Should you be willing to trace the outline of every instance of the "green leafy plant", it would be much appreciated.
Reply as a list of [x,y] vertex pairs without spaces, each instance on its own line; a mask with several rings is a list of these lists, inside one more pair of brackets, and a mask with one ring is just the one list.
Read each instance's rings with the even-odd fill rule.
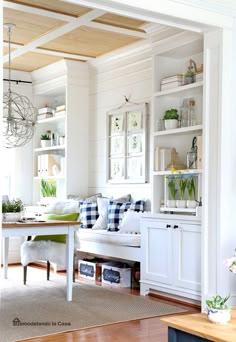
[[41,187],[41,192],[43,197],[56,197],[56,183],[53,179],[47,180],[41,179],[40,185]]
[[188,179],[187,183],[187,187],[189,198],[190,200],[194,200],[195,198],[196,190],[195,185],[194,178],[189,178],[191,179]]
[[46,135],[41,135],[41,140],[51,140],[49,135],[45,134]]
[[177,199],[176,198],[177,191],[174,179],[170,179],[172,180],[169,180],[168,185],[171,199],[173,200]]
[[184,197],[187,184],[187,179],[182,179],[182,177],[179,181],[180,198],[180,200],[184,200]]
[[188,69],[184,76],[187,77],[191,77],[195,76],[195,72],[193,68],[189,67],[188,68]]
[[231,296],[229,295],[224,298],[219,295],[217,295],[213,297],[212,296],[212,300],[206,300],[206,303],[209,309],[225,310],[229,310],[230,308],[225,304],[229,298]]
[[178,110],[176,109],[172,109],[174,108],[167,110],[166,109],[164,116],[164,120],[178,120],[179,116],[178,114]]
[[2,202],[2,213],[15,212],[21,212],[23,209],[23,202],[19,199],[14,199],[11,201]]

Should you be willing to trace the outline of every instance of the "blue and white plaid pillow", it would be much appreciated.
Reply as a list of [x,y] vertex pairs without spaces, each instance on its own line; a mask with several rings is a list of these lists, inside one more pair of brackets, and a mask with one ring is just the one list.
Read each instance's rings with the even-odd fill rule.
[[96,221],[99,215],[98,212],[98,207],[96,202],[86,202],[80,201],[80,216],[79,220],[83,223],[80,225],[80,228],[92,228]]
[[140,200],[132,203],[130,202],[123,203],[121,202],[109,201],[108,212],[108,226],[107,230],[110,231],[119,231],[118,227],[122,219],[124,212],[128,210],[128,209],[138,211],[143,211],[144,209],[144,201]]

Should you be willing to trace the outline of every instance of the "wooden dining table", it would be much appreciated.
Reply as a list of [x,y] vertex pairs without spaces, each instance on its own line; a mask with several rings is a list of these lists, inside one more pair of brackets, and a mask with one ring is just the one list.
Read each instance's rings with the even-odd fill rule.
[[8,263],[9,241],[10,237],[22,236],[45,235],[67,235],[66,244],[66,258],[67,280],[67,301],[72,301],[73,272],[74,245],[75,227],[80,224],[80,222],[74,221],[36,221],[30,222],[24,221],[26,222],[6,223],[2,223],[2,228],[3,250],[3,270],[4,278],[7,279],[8,273]]

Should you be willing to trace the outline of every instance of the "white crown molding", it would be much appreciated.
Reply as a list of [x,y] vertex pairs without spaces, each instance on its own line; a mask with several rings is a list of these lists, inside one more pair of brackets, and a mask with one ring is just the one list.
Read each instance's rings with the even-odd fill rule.
[[205,10],[213,12],[218,13],[232,17],[236,17],[236,1],[234,0],[191,0],[191,4],[188,0],[171,0],[177,3],[178,3],[190,6],[197,8],[205,9]]
[[197,32],[202,32],[210,29],[213,27],[218,27],[232,29],[233,25],[233,14],[226,15],[221,12],[216,13],[209,10],[209,8],[203,9],[196,6],[193,11],[192,1],[186,0],[185,3],[181,3],[181,0],[154,0],[156,1],[150,0],[99,0],[65,0],[63,1],[89,7],[101,9],[105,11],[129,17],[176,27]]
[[150,36],[155,35],[155,34],[160,32],[161,31],[166,29],[167,27],[167,26],[159,24],[149,23],[144,25],[141,28],[146,31],[146,33]]

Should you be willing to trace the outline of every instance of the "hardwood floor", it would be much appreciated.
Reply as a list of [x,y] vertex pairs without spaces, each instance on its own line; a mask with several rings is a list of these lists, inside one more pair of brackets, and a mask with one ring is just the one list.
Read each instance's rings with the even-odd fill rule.
[[[160,322],[160,317],[156,317],[152,318],[149,318],[101,326],[60,333],[37,338],[27,339],[27,342],[69,342],[73,341],[88,342],[86,341],[113,342],[133,341],[137,342],[139,341],[152,342],[167,342],[168,339],[167,334],[167,327]],[[171,304],[187,310],[186,313],[195,313],[200,312],[200,308],[196,306],[190,305],[172,300],[168,300],[162,297],[152,296],[152,299]],[[130,289],[122,289],[122,291],[139,295],[139,291]],[[63,276],[65,276],[65,272],[57,272]],[[84,279],[80,277],[79,281],[84,281]],[[75,279],[78,279],[77,274]]]

